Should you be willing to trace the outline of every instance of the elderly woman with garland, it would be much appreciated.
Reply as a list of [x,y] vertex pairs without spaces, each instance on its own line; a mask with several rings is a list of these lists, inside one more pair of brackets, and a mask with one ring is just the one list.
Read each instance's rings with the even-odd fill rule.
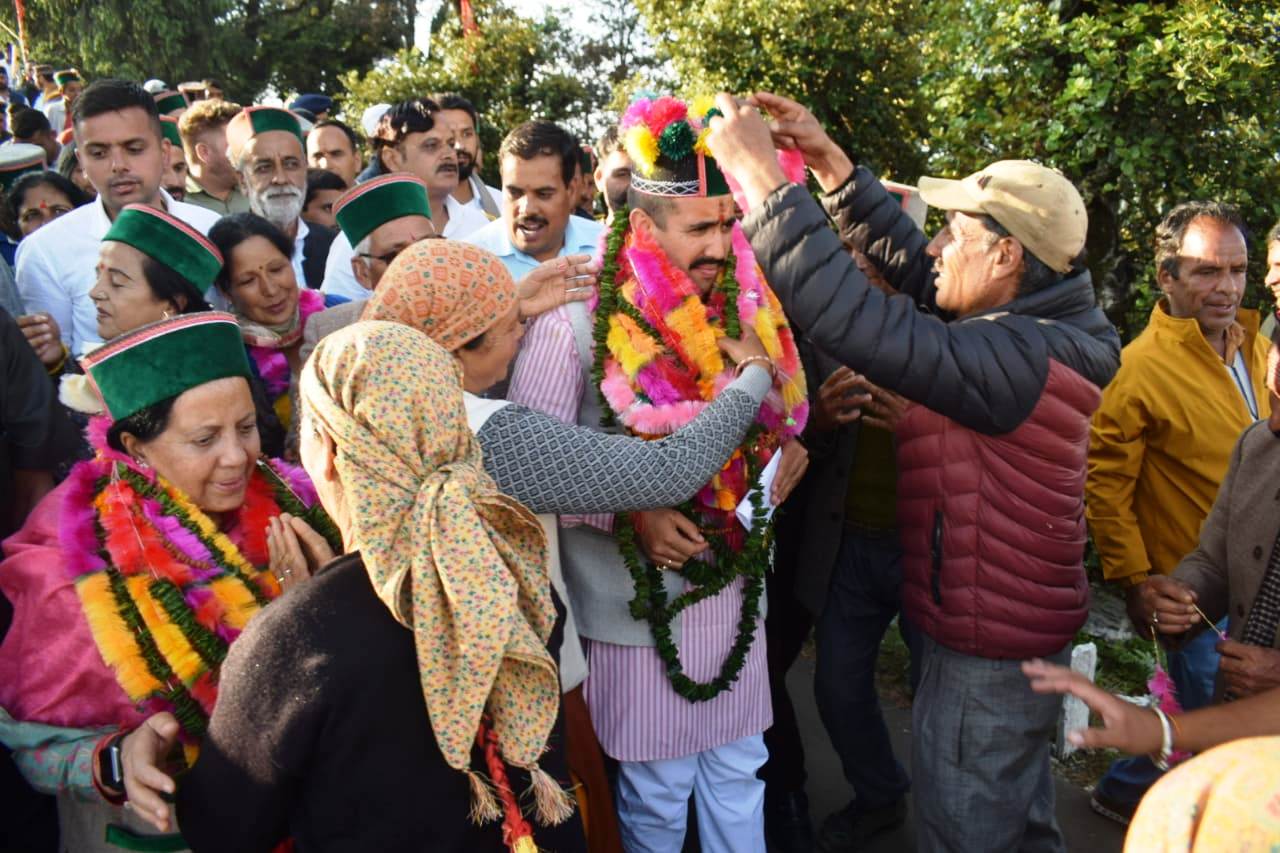
[[292,263],[293,243],[283,231],[264,218],[252,213],[242,213],[224,217],[209,230],[209,238],[227,261],[216,281],[241,326],[244,340],[274,409],[286,431],[290,428],[292,403],[288,394],[292,378],[295,382],[302,363],[299,353],[306,324],[311,316],[346,300],[299,286]]
[[45,498],[18,533],[5,542],[6,559],[0,565],[0,590],[14,605],[14,621],[0,649],[0,735],[33,787],[58,796],[64,850],[180,849],[180,837],[157,839],[134,811],[123,810],[124,798],[145,795],[151,780],[126,773],[151,713],[171,711],[183,749],[179,764],[193,761],[217,698],[220,667],[232,643],[258,611],[330,558],[337,537],[301,471],[261,458],[248,363],[234,317],[204,311],[146,325],[102,346],[82,359],[106,416],[93,418],[89,431],[98,456],[75,466],[67,480]]

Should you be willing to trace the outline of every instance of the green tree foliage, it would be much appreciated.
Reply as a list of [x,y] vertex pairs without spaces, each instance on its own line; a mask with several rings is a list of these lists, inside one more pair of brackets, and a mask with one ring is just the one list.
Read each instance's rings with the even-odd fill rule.
[[789,94],[809,106],[837,141],[878,172],[911,181],[923,170],[924,111],[918,91],[921,68],[917,43],[926,25],[922,0],[883,0],[873,3],[851,3],[846,0],[710,0],[693,4],[677,0],[635,0],[661,57],[668,58],[678,73],[680,88],[686,93],[726,90],[741,92],[763,89]]
[[[91,78],[112,75],[144,80],[156,76],[174,85],[184,80],[217,77],[231,97],[249,104],[270,87],[283,94],[300,91],[335,91],[339,70],[365,67],[412,40],[414,0],[151,0],[30,0],[26,5],[30,59],[79,68]],[[13,5],[0,9],[0,22],[16,31]]]
[[591,41],[574,32],[554,10],[538,21],[524,16],[500,1],[474,4],[479,33],[464,35],[457,16],[448,15],[433,33],[430,57],[415,49],[406,49],[366,73],[352,71],[340,78],[347,91],[343,106],[348,115],[357,115],[367,106],[382,102],[391,103],[440,91],[456,91],[471,100],[482,114],[481,140],[487,156],[481,170],[488,182],[497,183],[497,166],[494,156],[504,133],[522,122],[539,117],[556,121],[587,142],[601,129],[601,110],[608,100],[612,73],[627,74],[637,63],[611,49],[609,40]]
[[[1275,85],[1280,49],[1280,6],[1274,3],[1180,2],[1156,3],[933,0],[929,36],[920,40],[927,67],[922,92],[929,109],[929,167],[939,174],[964,174],[1000,158],[1030,158],[1055,166],[1076,182],[1086,199],[1090,220],[1089,261],[1105,308],[1127,339],[1141,329],[1155,297],[1152,236],[1161,217],[1178,201],[1213,198],[1240,204],[1254,233],[1262,235],[1280,213],[1280,88]],[[1255,243],[1254,260],[1259,263],[1265,250]],[[1250,281],[1261,282],[1257,264]]]

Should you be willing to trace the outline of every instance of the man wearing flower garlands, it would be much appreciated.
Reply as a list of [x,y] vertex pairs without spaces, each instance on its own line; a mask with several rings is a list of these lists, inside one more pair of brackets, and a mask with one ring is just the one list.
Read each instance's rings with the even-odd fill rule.
[[[728,183],[703,145],[707,114],[671,97],[637,99],[628,109],[618,129],[634,165],[627,210],[619,210],[605,239],[599,298],[592,324],[575,326],[576,354],[517,370],[508,398],[545,407],[551,398],[569,396],[579,424],[653,437],[668,435],[697,415],[742,366],[760,357],[733,362],[740,334],[756,333],[764,344],[774,383],[747,438],[721,470],[689,504],[565,528],[560,549],[566,584],[589,647],[588,706],[603,749],[620,762],[617,796],[624,843],[631,850],[677,851],[685,840],[688,796],[696,795],[700,841],[707,851],[763,851],[763,785],[754,775],[766,757],[761,732],[771,724],[762,617],[763,574],[770,562],[772,506],[784,500],[807,466],[807,453],[795,440],[808,416],[804,379],[787,321],[761,274],[737,223]],[[753,488],[781,447],[771,489]],[[540,352],[541,319],[531,326],[524,352]]]

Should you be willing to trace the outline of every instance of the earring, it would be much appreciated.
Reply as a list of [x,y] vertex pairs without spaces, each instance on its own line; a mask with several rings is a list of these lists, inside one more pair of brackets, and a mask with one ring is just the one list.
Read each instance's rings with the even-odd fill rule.
[[162,319],[167,320],[171,319],[170,311],[166,310],[162,314]]
[[134,457],[134,461],[137,466],[142,470],[146,470],[150,469],[150,465],[145,461],[145,459]]

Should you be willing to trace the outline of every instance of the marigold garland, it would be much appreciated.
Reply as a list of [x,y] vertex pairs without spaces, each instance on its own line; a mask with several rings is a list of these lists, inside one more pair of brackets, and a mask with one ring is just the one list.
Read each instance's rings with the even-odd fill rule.
[[217,672],[232,642],[254,614],[281,592],[269,570],[265,531],[268,520],[286,510],[308,519],[338,549],[336,531],[317,505],[309,507],[289,485],[288,478],[264,461],[250,477],[244,503],[225,532],[169,482],[134,469],[122,455],[102,449],[98,458],[75,467],[64,507],[63,545],[88,624],[100,652],[128,697],[153,711],[170,710],[177,717],[189,759],[205,730],[216,698]]
[[[734,512],[778,446],[801,432],[807,416],[804,380],[793,338],[778,303],[764,283],[745,239],[736,228],[734,246],[719,280],[705,301],[683,272],[674,268],[652,239],[628,230],[628,210],[615,211],[613,226],[606,237],[595,322],[592,374],[600,399],[604,427],[620,423],[634,433],[649,437],[667,435],[694,418],[733,377],[716,345],[720,335],[740,336],[743,322],[754,328],[779,369],[778,379],[741,448],[695,498],[678,509],[703,527],[715,560],[692,560],[681,571],[695,587],[667,602],[661,570],[641,557],[632,518],[620,515],[615,525],[619,548],[636,590],[629,609],[635,619],[648,621],[674,691],[690,701],[708,701],[730,687],[739,676],[754,640],[765,573],[771,559],[772,529],[764,496],[757,489],[751,496],[753,524],[749,533],[737,523]],[[684,674],[670,624],[682,611],[724,590],[738,577],[744,578],[743,601],[735,641],[715,678],[699,683]]]

